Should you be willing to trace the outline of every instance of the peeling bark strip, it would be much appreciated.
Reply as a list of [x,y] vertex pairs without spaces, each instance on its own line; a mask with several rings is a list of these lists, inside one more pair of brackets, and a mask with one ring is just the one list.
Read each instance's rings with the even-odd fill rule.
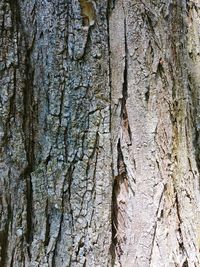
[[130,0],[96,1],[89,0],[59,1],[15,1],[1,0],[0,6],[0,189],[0,266],[67,267],[104,267],[108,266],[137,267],[195,267],[200,266],[200,216],[199,159],[200,143],[199,139],[200,111],[199,95],[200,73],[199,52],[200,18],[198,1],[134,1]]

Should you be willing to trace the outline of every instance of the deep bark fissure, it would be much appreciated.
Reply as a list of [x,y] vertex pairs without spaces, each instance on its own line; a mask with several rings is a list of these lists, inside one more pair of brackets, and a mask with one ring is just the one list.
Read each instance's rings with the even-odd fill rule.
[[[14,118],[15,121],[15,108],[16,102],[15,104],[16,93],[17,87],[16,86],[17,82],[16,75],[17,70],[19,70],[19,62],[16,63],[18,64],[11,64],[9,68],[12,69],[13,69],[13,92],[11,97],[10,98],[9,113],[5,123],[5,130],[3,140],[4,145],[5,143],[5,147],[9,142],[9,134],[11,126],[11,118]],[[19,43],[18,36],[20,29],[21,22],[20,15],[19,7],[18,2],[17,0],[15,1],[9,0],[8,2],[10,7],[11,13],[11,20],[12,26],[10,30],[12,38],[14,37],[14,33],[16,32],[17,36],[17,48],[18,50],[18,46],[22,43]],[[4,26],[4,21],[3,19],[2,30],[2,37],[5,24]],[[18,61],[19,59],[19,55],[17,55],[18,57]],[[18,53],[20,52],[18,51],[17,51]]]
[[[27,223],[25,236],[27,245],[27,249],[30,260],[31,260],[31,244],[33,240],[34,236],[34,217],[33,188],[32,179],[31,175],[37,163],[41,160],[37,158],[36,153],[36,135],[38,127],[38,109],[37,104],[34,99],[34,92],[35,68],[33,65],[32,54],[33,54],[36,38],[36,32],[32,35],[30,41],[27,31],[26,33],[25,25],[21,23],[21,28],[20,30],[23,37],[24,45],[24,55],[23,51],[19,51],[19,55],[21,59],[24,63],[24,84],[22,88],[23,100],[23,111],[22,126],[24,142],[24,146],[26,155],[27,165],[24,170],[23,177],[25,181],[26,191],[26,217]],[[35,15],[34,11],[36,7],[34,3],[32,13],[34,17]],[[20,5],[18,8],[20,9]]]
[[[10,96],[9,103],[8,115],[6,119],[4,135],[2,139],[2,146],[9,150],[9,143],[12,136],[12,129],[16,122],[16,118],[17,106],[16,99],[18,91],[18,80],[19,75],[16,75],[20,72],[20,50],[19,48],[22,43],[22,37],[19,38],[19,34],[22,34],[21,30],[22,26],[21,21],[20,10],[18,1],[12,1],[8,0],[7,3],[9,5],[10,11],[11,26],[9,30],[10,35],[13,39],[16,38],[16,40],[14,44],[14,48],[15,58],[17,58],[16,62],[11,62],[7,70],[12,72],[11,76],[13,87],[13,91]],[[8,258],[10,253],[12,255],[10,263],[10,266],[13,266],[14,262],[14,255],[15,249],[12,250],[12,254],[9,250],[10,243],[9,238],[13,230],[13,219],[15,222],[15,218],[13,218],[13,208],[16,203],[12,203],[13,198],[12,191],[13,186],[11,177],[11,170],[9,167],[8,176],[8,182],[6,182],[7,196],[5,195],[6,202],[7,208],[7,220],[4,231],[0,236],[0,244],[1,250],[0,265],[3,267],[9,264]],[[27,171],[28,167],[24,169],[20,178],[24,179],[25,174]],[[4,20],[3,21],[1,35],[3,36],[4,29],[6,31],[5,27]],[[21,255],[23,255],[23,249],[21,245]],[[27,226],[29,222],[29,220],[27,215]],[[5,12],[6,10],[6,3],[5,3]],[[23,66],[23,61],[21,63]],[[29,191],[29,188],[26,189]]]
[[[193,142],[195,150],[195,157],[198,170],[199,174],[200,172],[200,133],[198,128],[195,124],[194,129],[195,127],[195,136]],[[200,185],[200,180],[199,183]],[[196,114],[195,116],[197,116]]]
[[[193,138],[192,142],[195,150],[195,154],[196,164],[198,169],[198,173],[200,173],[200,133],[199,124],[198,107],[199,96],[197,88],[193,88],[193,83],[195,83],[195,81],[192,81],[192,79],[190,75],[188,73],[188,89],[191,94],[191,99],[192,103],[191,110],[192,118]],[[191,163],[190,161],[191,171],[192,169]]]
[[[119,138],[117,147],[118,151],[118,161],[117,159],[118,176],[114,178],[113,190],[112,201],[112,232],[113,254],[114,252],[113,258],[113,262],[115,262],[115,258],[117,258],[121,267],[121,260],[120,258],[123,254],[123,246],[126,242],[126,237],[124,232],[126,225],[126,212],[125,208],[126,204],[125,196],[124,195],[124,199],[119,199],[119,195],[122,193],[123,195],[128,192],[128,184],[126,167],[124,162],[123,155],[121,148],[120,140]],[[123,185],[125,186],[126,192],[122,192],[122,190],[124,190]]]
[[46,227],[45,236],[44,245],[47,246],[48,246],[50,239],[50,221],[49,206],[49,202],[47,198],[46,203],[45,215],[46,219]]
[[[121,257],[123,254],[123,246],[126,242],[126,238],[123,231],[124,231],[126,222],[126,213],[124,209],[124,205],[126,205],[125,200],[120,200],[119,197],[120,194],[127,194],[127,192],[122,192],[124,189],[124,185],[128,191],[128,186],[126,166],[124,162],[122,149],[121,148],[121,142],[120,138],[124,137],[119,137],[117,145],[118,156],[117,157],[117,162],[118,176],[114,177],[113,189],[112,196],[112,240],[111,251],[113,266],[116,261],[122,266]],[[122,88],[121,111],[121,122],[122,136],[124,130],[128,132],[131,141],[131,133],[128,118],[127,110],[126,106],[126,102],[128,95],[128,64],[127,60],[128,54],[127,40],[126,23],[126,17],[124,17],[124,49],[125,53],[124,58],[123,81]],[[112,77],[110,77],[110,88],[112,85]],[[123,11],[125,11],[123,5]],[[112,110],[111,113],[112,116]]]
[[126,18],[124,18],[124,41],[125,53],[124,64],[123,79],[122,96],[122,105],[121,109],[122,118],[123,120],[127,119],[126,106],[126,102],[128,95],[128,76],[127,78],[128,72],[128,58],[127,60],[128,54],[127,40],[126,23]]
[[[31,174],[33,171],[35,162],[34,145],[34,130],[35,132],[34,126],[33,103],[33,87],[34,71],[31,71],[30,60],[30,55],[28,50],[26,57],[26,61],[25,65],[26,67],[26,71],[25,75],[26,79],[25,86],[23,92],[24,109],[23,120],[23,126],[22,124],[24,135],[24,140],[27,159],[27,166],[25,170],[24,171],[24,178],[26,182],[26,187],[27,209],[27,225],[26,240],[28,244],[32,244],[31,243],[33,239],[33,228],[32,230],[33,224],[32,220],[33,212],[33,206],[32,199],[33,191],[32,187]],[[31,257],[30,250],[28,249],[29,253],[29,257]]]
[[[117,231],[116,220],[116,211],[117,207],[116,198],[116,189],[117,185],[113,167],[114,165],[112,139],[110,144],[111,146],[112,160],[111,164],[112,176],[112,189],[111,208],[111,242],[110,246],[111,262],[111,266],[114,266],[116,259],[116,247],[117,243],[116,238]],[[110,30],[109,19],[110,14],[114,8],[114,3],[110,3],[113,1],[108,1],[107,10],[107,30],[108,40],[109,64],[109,78],[110,98],[110,106],[109,110],[110,116],[110,125],[109,130],[111,133],[112,129],[112,85],[111,66],[111,56],[110,37]]]
[[7,256],[8,250],[7,252],[8,247],[8,243],[9,231],[11,228],[12,214],[12,210],[10,205],[10,201],[8,202],[7,203],[7,220],[4,231],[1,233],[0,231],[0,242],[1,248],[0,255],[0,266],[5,267],[6,267],[7,263]]
[[[124,4],[122,2],[122,6],[124,14],[124,53],[125,51],[124,60],[123,78],[122,89],[121,108],[121,112],[120,116],[121,120],[121,130],[120,136],[118,140],[117,147],[117,164],[118,176],[114,177],[113,189],[112,196],[112,242],[111,251],[113,259],[113,265],[117,259],[117,261],[122,267],[121,257],[124,253],[123,248],[125,246],[126,240],[125,230],[127,221],[126,206],[127,205],[126,200],[126,196],[128,193],[128,174],[126,169],[126,165],[124,161],[124,157],[123,152],[121,145],[121,138],[128,134],[130,142],[126,144],[127,146],[131,145],[132,141],[131,131],[128,118],[126,103],[128,96],[128,56],[127,33],[126,18]],[[112,79],[111,82],[112,85]]]
[[[122,128],[124,127],[123,131],[127,131],[130,141],[131,142],[126,145],[131,145],[132,139],[131,128],[130,128],[128,116],[126,104],[128,96],[128,50],[127,39],[127,35],[126,16],[124,19],[124,42],[125,54],[124,63],[123,82],[122,93],[121,108],[121,112]],[[124,12],[125,14],[125,9]]]

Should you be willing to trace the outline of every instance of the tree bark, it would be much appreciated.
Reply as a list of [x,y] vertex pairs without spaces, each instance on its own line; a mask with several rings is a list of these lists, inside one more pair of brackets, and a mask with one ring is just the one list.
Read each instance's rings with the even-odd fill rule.
[[39,1],[1,0],[0,5],[0,140],[0,266],[5,267],[39,266],[46,267],[118,267],[200,267],[200,192],[199,183],[200,159],[199,120],[200,46],[199,38],[200,30],[199,0],[168,1],[106,0],[97,1],[81,0]]

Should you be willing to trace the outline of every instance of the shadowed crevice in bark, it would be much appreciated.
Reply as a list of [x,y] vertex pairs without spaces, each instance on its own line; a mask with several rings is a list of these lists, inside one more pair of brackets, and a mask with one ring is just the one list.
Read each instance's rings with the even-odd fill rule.
[[187,253],[187,252],[184,245],[184,241],[182,232],[181,227],[182,222],[180,209],[180,205],[178,195],[176,191],[175,194],[175,203],[177,211],[178,224],[178,228],[177,230],[179,233],[180,238],[179,241],[180,250],[183,256],[184,255]]
[[[12,127],[14,128],[22,122],[21,129],[20,129],[23,134],[23,140],[21,140],[25,148],[26,154],[26,158],[24,162],[26,161],[26,165],[20,172],[19,178],[23,181],[25,187],[26,203],[26,220],[26,229],[25,238],[20,240],[21,246],[24,242],[30,244],[32,241],[32,191],[31,174],[35,160],[34,151],[34,134],[36,126],[34,126],[36,113],[34,115],[33,98],[33,86],[34,72],[31,66],[31,49],[28,49],[28,40],[26,40],[26,34],[24,30],[20,12],[21,12],[19,1],[8,1],[12,26],[9,30],[13,39],[14,55],[16,59],[12,59],[9,69],[13,70],[13,83],[12,94],[10,98],[9,113],[7,117],[5,130],[3,139],[5,146],[9,146],[10,138],[12,141]],[[21,105],[19,109],[19,101],[18,99],[21,92]],[[22,248],[21,255],[24,259]],[[14,125],[12,125],[14,121]]]
[[[200,172],[200,133],[198,128],[196,125],[195,130],[195,137],[193,142],[195,150],[195,154],[196,162],[199,174]],[[200,180],[199,183],[200,185]]]
[[126,167],[124,161],[122,152],[121,147],[120,140],[118,140],[118,146],[117,144],[118,152],[118,161],[117,165],[118,169],[118,175],[114,179],[112,198],[112,243],[111,250],[113,258],[113,262],[115,262],[115,258],[119,262],[121,267],[122,265],[120,258],[123,254],[124,253],[123,248],[126,242],[126,238],[125,234],[126,224],[127,219],[126,216],[127,216],[126,211],[126,196],[128,193],[128,183]]
[[46,219],[46,227],[45,238],[44,245],[47,246],[48,246],[50,239],[50,221],[49,206],[49,202],[47,198],[46,203],[45,215]]
[[128,117],[126,103],[128,96],[128,54],[127,37],[127,33],[126,18],[124,18],[124,39],[125,55],[124,64],[123,81],[122,93],[121,114],[122,124],[124,128],[125,131],[127,131],[130,141],[130,144],[127,145],[130,145],[132,141],[131,127],[130,129],[130,127]]
[[[10,179],[11,171],[9,168],[7,180],[4,181],[4,185],[7,193],[3,196],[1,191],[0,194],[0,199],[1,213],[3,212],[4,216],[0,215],[1,219],[5,216],[7,221],[2,220],[0,223],[2,229],[2,224],[4,224],[4,229],[0,231],[0,266],[4,267],[8,266],[9,245],[10,242],[9,237],[11,233],[13,225],[13,214],[12,191],[12,186],[10,183]],[[12,62],[7,70],[11,70],[12,75],[9,77],[13,82],[13,89],[11,97],[10,95],[8,110],[8,115],[5,121],[5,129],[2,141],[0,150],[5,148],[4,152],[9,150],[9,143],[11,134],[11,130],[13,126],[13,121],[15,122],[16,105],[15,100],[16,102],[17,80],[17,70],[19,66],[17,61],[14,63]],[[1,3],[4,7],[4,11],[10,11],[10,18],[11,26],[8,31],[5,24],[6,17],[4,16],[0,31],[1,39],[1,45],[3,51],[3,43],[5,40],[5,35],[9,38],[14,38],[15,34],[17,35],[17,45],[19,45],[18,37],[20,26],[20,14],[18,6],[18,1],[9,0]],[[3,72],[1,72],[0,79],[3,78]],[[7,33],[4,35],[4,31]],[[6,207],[4,210],[4,206]],[[0,178],[3,179],[3,177]],[[0,189],[3,190],[3,188]]]
[[186,259],[183,264],[182,267],[189,267],[189,265],[187,259]]
[[[112,191],[111,208],[111,242],[109,250],[111,257],[111,266],[114,266],[117,257],[116,252],[117,241],[116,237],[117,233],[117,198],[116,193],[118,189],[118,185],[116,179],[114,175],[113,162],[113,158],[112,161],[112,166],[111,164],[112,170],[112,178],[114,179],[112,187]],[[112,11],[114,8],[114,1],[108,1],[107,10],[107,24],[108,26],[107,31],[108,39],[109,59],[109,77],[110,97],[110,127],[109,129],[111,133],[112,127],[112,104],[111,106],[112,100],[112,87],[111,64],[111,57],[110,38],[110,28],[109,21],[110,15]],[[111,143],[111,148],[112,154],[113,156],[113,152],[112,141]]]
[[[60,217],[59,230],[57,236],[55,240],[55,246],[53,252],[52,262],[52,266],[57,266],[57,258],[59,254],[59,250],[58,248],[60,244],[62,241],[62,235],[64,219],[64,211],[66,208],[66,202],[67,200],[68,212],[70,214],[71,220],[71,224],[70,226],[72,234],[73,235],[74,228],[73,213],[73,208],[71,205],[71,198],[72,180],[74,169],[75,169],[76,159],[74,159],[74,160],[70,166],[66,174],[63,186],[62,199],[62,212]],[[70,259],[69,264],[70,267],[71,265],[71,254],[69,258]],[[68,184],[67,188],[64,192],[64,188],[66,184]],[[47,226],[50,227],[50,226],[51,225]]]
[[[181,165],[184,160],[184,155],[180,155],[180,149],[182,153],[186,153],[189,151],[184,151],[183,146],[184,141],[186,141],[188,145],[192,140],[188,139],[188,135],[191,130],[190,125],[191,122],[188,123],[188,121],[192,120],[193,115],[188,113],[187,106],[191,99],[190,93],[187,86],[188,80],[184,85],[184,81],[186,81],[187,73],[183,67],[185,63],[187,57],[186,56],[187,51],[184,51],[183,47],[186,40],[187,29],[184,19],[179,15],[184,13],[185,9],[184,7],[184,3],[180,3],[176,4],[170,4],[171,12],[169,18],[170,23],[171,27],[170,29],[169,40],[171,44],[171,49],[172,57],[171,62],[169,66],[171,70],[171,81],[173,82],[172,91],[172,103],[173,111],[171,115],[171,121],[173,129],[173,135],[172,158],[175,165],[173,172],[174,172],[172,179],[173,179],[174,203],[174,208],[176,213],[177,227],[177,231],[179,238],[177,238],[179,248],[179,253],[183,259],[186,258],[182,264],[182,266],[188,266],[188,262],[187,258],[189,258],[186,235],[185,233],[186,231],[183,225],[184,223],[184,214],[183,197],[181,194],[183,178],[181,172],[182,170],[178,169],[177,166]],[[177,47],[177,39],[178,41],[182,40],[182,44]],[[187,187],[188,181],[185,181],[185,186]]]
[[[120,116],[121,124],[121,137],[119,137],[117,145],[117,167],[118,175],[114,177],[113,189],[112,196],[112,238],[111,251],[113,266],[117,261],[122,267],[121,257],[124,253],[124,249],[126,242],[127,237],[126,236],[125,230],[127,226],[127,213],[126,213],[128,189],[128,176],[124,159],[123,152],[121,146],[121,142],[120,138],[128,140],[127,146],[131,145],[132,141],[132,136],[128,118],[127,108],[128,88],[128,55],[127,38],[126,21],[126,17],[124,17],[124,49],[125,53],[124,57],[123,76],[122,90],[121,107],[121,112]],[[124,6],[123,11],[125,14]],[[112,85],[112,79],[111,83]]]
[[[16,100],[17,80],[16,74],[18,67],[19,69],[18,61],[17,64],[11,64],[10,68],[14,69],[13,70],[13,93],[11,97],[10,98],[9,113],[6,120],[5,125],[5,130],[3,140],[3,145],[7,145],[9,142],[9,134],[11,126],[11,118],[15,118],[16,105],[15,100]],[[17,33],[17,45],[20,45],[20,41],[22,41],[18,39],[18,37],[20,29],[21,22],[20,18],[20,14],[18,2],[17,0],[15,1],[9,0],[8,2],[11,14],[11,22],[12,26],[10,29],[10,33],[12,38],[14,38],[14,33]],[[2,26],[1,31],[2,29],[2,36],[4,29],[6,32],[6,29],[4,27],[4,20]]]
[[[195,81],[190,77],[192,76],[188,75],[188,89],[191,94],[192,107],[191,109],[193,132],[193,145],[195,150],[195,154],[196,164],[198,169],[198,173],[200,173],[200,126],[199,128],[200,122],[198,113],[199,109],[199,103],[198,105],[199,97],[199,91],[197,87],[196,89]],[[190,163],[191,168],[192,170],[191,161]],[[199,183],[200,185],[200,180]]]
[[[31,50],[27,48],[27,52],[25,58],[25,82],[23,90],[23,106],[24,104],[23,123],[22,128],[23,128],[25,148],[27,160],[27,166],[24,172],[24,177],[26,184],[26,189],[27,211],[27,222],[26,241],[29,245],[32,243],[33,237],[33,202],[32,204],[33,193],[31,177],[31,173],[33,172],[35,163],[35,136],[36,128],[35,117],[38,115],[34,109],[34,99],[33,101],[34,95],[33,87],[34,79],[34,71],[31,66]],[[29,254],[30,259],[31,257],[30,250],[28,248]]]
[[0,266],[5,267],[7,266],[7,258],[8,240],[10,228],[12,221],[12,211],[10,203],[10,200],[7,199],[7,219],[4,230],[3,232],[0,232],[0,245],[1,249],[0,254]]

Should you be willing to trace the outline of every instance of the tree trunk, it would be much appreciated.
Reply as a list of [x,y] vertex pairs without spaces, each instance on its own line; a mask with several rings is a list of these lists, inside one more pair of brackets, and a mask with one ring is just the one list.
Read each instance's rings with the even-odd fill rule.
[[0,266],[5,267],[39,266],[46,267],[188,267],[200,267],[200,191],[199,184],[200,158],[199,154],[200,144],[199,136],[200,122],[199,86],[200,82],[200,24],[199,1],[177,0],[163,1],[103,0],[99,1],[81,0],[40,1],[12,0],[0,0],[0,113],[0,166]]

